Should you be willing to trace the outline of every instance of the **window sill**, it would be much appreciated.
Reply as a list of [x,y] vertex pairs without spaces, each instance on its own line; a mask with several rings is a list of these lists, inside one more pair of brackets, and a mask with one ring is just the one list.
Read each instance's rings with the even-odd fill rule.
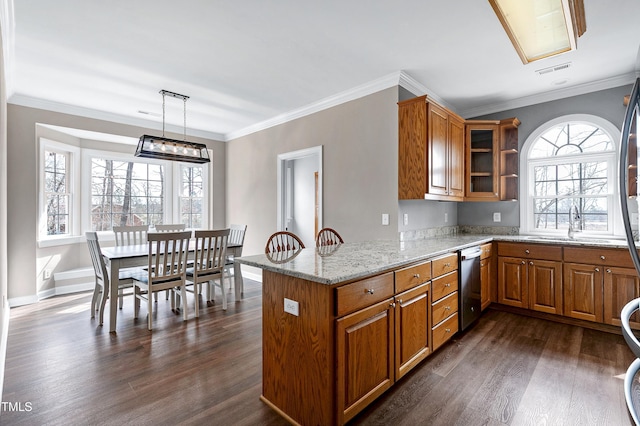
[[86,241],[84,236],[76,236],[64,235],[66,236],[48,237],[44,239],[38,240],[38,247],[43,248],[66,245],[83,243]]

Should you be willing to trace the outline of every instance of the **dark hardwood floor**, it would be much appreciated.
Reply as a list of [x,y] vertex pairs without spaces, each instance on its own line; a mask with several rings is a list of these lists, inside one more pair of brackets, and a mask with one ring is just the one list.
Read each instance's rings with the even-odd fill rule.
[[[186,322],[170,310],[169,302],[160,297],[153,332],[147,332],[144,308],[139,320],[132,319],[132,298],[126,298],[124,309],[119,312],[117,335],[110,335],[106,328],[89,319],[90,293],[50,298],[37,304],[11,309],[3,402],[30,404],[31,411],[13,412],[5,410],[0,414],[1,425],[178,424],[236,425],[283,425],[287,423],[259,400],[261,389],[261,291],[259,283],[245,279],[245,299],[236,304],[231,294],[228,311],[222,311],[219,293],[216,305],[204,308],[198,320],[192,317]],[[441,348],[351,422],[358,425],[630,425],[624,401],[622,378],[633,357],[621,336],[489,309],[476,325]]]

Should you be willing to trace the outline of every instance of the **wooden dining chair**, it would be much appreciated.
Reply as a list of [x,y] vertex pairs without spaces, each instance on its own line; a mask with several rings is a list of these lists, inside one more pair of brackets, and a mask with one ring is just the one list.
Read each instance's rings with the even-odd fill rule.
[[[215,280],[218,279],[222,295],[223,310],[227,310],[227,299],[224,287],[226,252],[230,233],[230,229],[224,229],[222,230],[199,230],[195,231],[195,255],[193,267],[186,268],[187,285],[192,285],[192,290],[195,300],[195,316],[199,318],[199,297],[202,285],[206,283],[206,293],[207,301],[213,301],[215,297]],[[179,296],[175,307],[179,308],[180,302]],[[186,299],[185,301],[185,309],[186,311]]]
[[114,226],[113,230],[115,237],[115,242],[116,246],[133,245],[147,244],[147,237],[149,226],[147,225],[140,225],[138,226]]
[[333,245],[340,244],[344,243],[343,239],[338,233],[338,232],[331,228],[322,228],[318,233],[316,239],[316,247],[328,246]]
[[298,236],[288,231],[278,231],[270,236],[265,247],[265,253],[270,254],[288,251],[297,251],[305,248],[304,244]]
[[[152,299],[151,294],[164,290],[180,289],[182,298],[186,300],[186,280],[187,258],[189,243],[191,236],[191,231],[184,231],[180,232],[148,233],[148,266],[145,274],[134,278],[134,318],[138,318],[140,300],[145,300],[147,304],[148,324],[148,329],[152,331]],[[183,308],[183,318],[186,322],[188,317],[187,310]]]
[[[95,285],[91,305],[91,318],[95,318],[95,311],[99,309],[99,325],[103,325],[104,308],[109,295],[109,277],[96,232],[90,231],[85,233],[95,275]],[[118,279],[119,297],[121,302],[124,295],[124,289],[131,288],[133,284],[133,277],[140,273],[141,268],[128,268],[120,271]],[[122,309],[122,303],[120,303],[120,309]]]
[[156,232],[176,232],[183,231],[186,229],[186,225],[182,223],[178,224],[159,224],[155,225],[155,228]]

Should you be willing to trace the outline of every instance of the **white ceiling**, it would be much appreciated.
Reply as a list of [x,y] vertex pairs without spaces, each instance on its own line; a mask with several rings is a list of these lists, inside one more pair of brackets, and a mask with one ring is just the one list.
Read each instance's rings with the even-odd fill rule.
[[[416,92],[428,93],[466,118],[501,110],[632,83],[640,70],[638,56],[640,44],[640,0],[585,0],[587,31],[578,41],[578,50],[526,65],[521,62],[487,0],[434,1],[430,0],[326,0],[313,2],[297,0],[247,0],[241,1],[199,0],[90,0],[0,0],[3,4],[9,102],[161,129],[162,125],[162,98],[158,91],[163,89],[191,96],[187,103],[187,133],[226,140],[400,83]],[[166,129],[182,132],[183,104],[180,99],[167,98]],[[569,62],[570,68],[541,76],[535,70]]]

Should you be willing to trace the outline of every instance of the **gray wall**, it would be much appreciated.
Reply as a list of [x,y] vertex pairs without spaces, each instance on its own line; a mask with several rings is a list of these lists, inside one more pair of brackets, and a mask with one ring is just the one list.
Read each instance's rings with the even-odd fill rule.
[[[233,140],[227,148],[227,217],[230,222],[248,224],[243,255],[263,253],[267,238],[276,231],[277,175],[277,154],[323,145],[323,192],[323,225],[337,230],[346,241],[358,241],[397,238],[397,148],[398,140],[397,117],[398,88],[393,87],[278,126]],[[390,214],[390,226],[381,226],[381,216],[384,212]]]
[[3,45],[1,35],[0,37],[0,395],[2,395],[3,382],[5,367],[6,348],[9,319],[9,311],[7,291],[8,268],[7,251],[7,208],[8,204],[7,197],[8,184],[7,171],[7,116],[6,89]]
[[[500,119],[512,117],[517,117],[521,122],[518,133],[520,149],[532,132],[545,123],[558,117],[571,114],[589,114],[601,117],[609,121],[621,130],[625,109],[623,102],[623,97],[631,92],[632,86],[628,85],[578,96],[505,111],[476,118],[481,119]],[[502,202],[492,203],[482,202],[458,204],[458,225],[485,225],[520,226],[520,220],[519,213],[520,201],[514,202]],[[492,221],[492,212],[501,212],[502,222],[498,224]]]
[[[80,117],[71,115],[13,105],[8,105],[8,120],[11,125],[8,129],[7,166],[7,181],[9,185],[7,195],[7,245],[12,248],[7,252],[8,268],[8,298],[13,301],[36,301],[38,292],[49,289],[53,286],[53,280],[44,280],[43,274],[44,264],[53,267],[53,272],[91,266],[87,253],[86,243],[71,244],[40,249],[37,244],[38,206],[37,182],[39,178],[38,161],[38,148],[36,134],[37,123],[54,125],[138,138],[143,134],[157,134],[157,130]],[[213,172],[211,177],[214,205],[212,214],[214,227],[223,227],[226,223],[224,203],[226,183],[225,159],[226,155],[226,144],[222,142],[190,137],[188,139],[204,143],[213,150]],[[135,150],[135,146],[130,146],[131,155]],[[182,135],[172,135],[178,139]]]

